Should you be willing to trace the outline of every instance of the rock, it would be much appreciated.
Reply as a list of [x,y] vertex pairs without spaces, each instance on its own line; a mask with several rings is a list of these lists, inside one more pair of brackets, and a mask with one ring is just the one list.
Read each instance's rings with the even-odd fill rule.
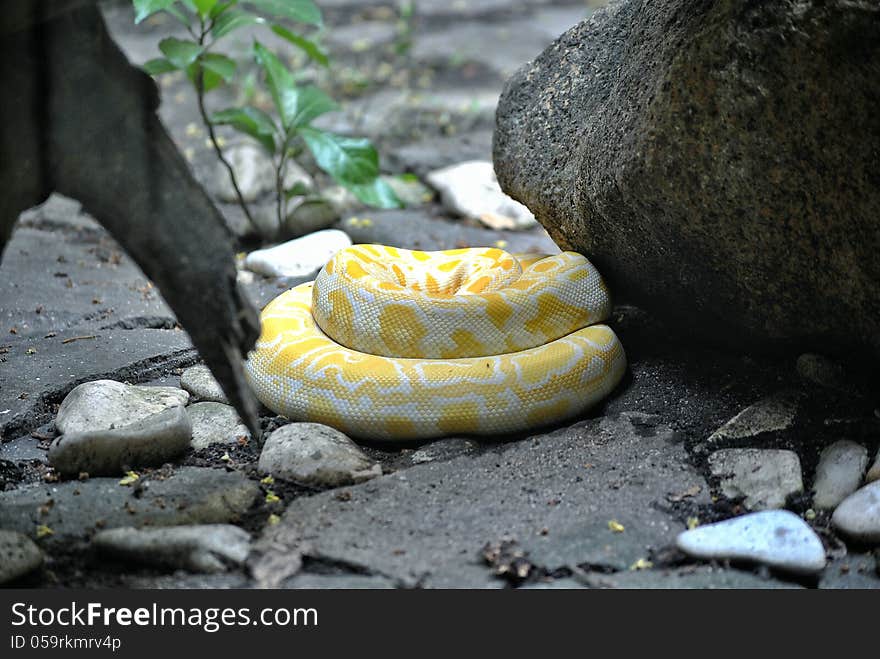
[[432,442],[420,448],[412,453],[410,459],[413,464],[419,464],[429,462],[436,460],[446,460],[463,455],[473,453],[480,445],[474,440],[455,438],[448,438]]
[[249,253],[245,260],[245,267],[254,272],[271,277],[299,277],[308,275],[317,271],[338,251],[353,244],[346,233],[336,229],[326,229],[281,244],[271,248],[259,250]]
[[182,467],[169,474],[162,472],[142,476],[131,486],[120,485],[120,478],[91,478],[82,482],[76,481],[28,486],[0,493],[0,528],[18,531],[33,538],[40,535],[42,544],[66,547],[98,530],[127,526],[164,526],[223,523],[234,521],[248,509],[260,491],[259,485],[238,472],[196,467]]
[[113,429],[66,433],[54,440],[49,449],[48,462],[63,475],[74,475],[85,472],[91,475],[108,475],[121,472],[126,468],[160,465],[184,453],[189,446],[192,433],[192,427],[186,411],[182,406],[174,406],[128,425]]
[[348,189],[342,186],[329,186],[321,191],[321,198],[327,201],[335,210],[339,216],[343,215],[348,212],[355,210],[365,205]]
[[832,560],[822,574],[818,585],[818,589],[880,589],[880,574],[876,569],[874,557],[869,553],[859,553],[848,548],[845,555]]
[[876,112],[878,81],[875,63],[880,53],[880,4],[869,2],[794,3],[787,1],[696,3],[685,0],[634,0],[613,3],[567,32],[506,82],[496,116],[494,163],[503,190],[529,207],[561,247],[588,254],[614,293],[699,336],[719,342],[828,346],[828,350],[860,355],[866,345],[880,356],[880,259],[879,189],[875,175],[880,136],[880,115]]
[[498,184],[492,164],[486,161],[471,161],[454,165],[430,172],[425,179],[439,192],[443,204],[452,211],[466,217],[482,221],[493,229],[523,229],[535,226],[536,220],[529,209],[504,194]]
[[806,574],[819,573],[826,565],[825,551],[822,542],[812,529],[798,516],[786,510],[773,510],[748,514],[735,518],[685,531],[676,538],[676,546],[682,551],[692,556],[707,559],[725,559],[754,561],[792,572]]
[[181,388],[188,392],[196,401],[206,401],[229,404],[225,394],[207,366],[203,365],[196,365],[185,370],[180,377],[180,384]]
[[152,529],[148,528],[120,527],[99,532],[92,538],[92,545],[100,551],[127,560],[177,569],[184,569],[197,572],[223,572],[230,566],[241,566],[245,561],[250,551],[250,534],[241,528],[226,524],[188,525]]
[[44,559],[42,551],[31,539],[21,533],[15,531],[0,529],[0,585],[7,583],[32,572],[41,566]]
[[110,380],[97,380],[78,385],[64,399],[58,411],[55,423],[60,433],[78,433],[119,428],[129,425],[172,407],[186,405],[190,394],[175,387],[161,387],[130,385]]
[[493,231],[485,228],[468,226],[464,223],[435,217],[421,208],[401,210],[370,211],[362,216],[348,217],[335,225],[347,233],[355,243],[376,243],[411,249],[436,250],[459,248],[465,246],[496,246],[511,253],[526,252],[549,254],[558,254],[559,249],[540,226],[530,231]]
[[802,589],[799,585],[767,576],[730,568],[724,569],[708,565],[690,566],[678,569],[662,569],[630,570],[609,574],[589,573],[584,579],[590,588],[657,589],[753,589]]
[[305,198],[294,204],[288,213],[284,225],[284,237],[289,238],[296,238],[328,228],[339,219],[340,214],[333,204],[322,198]]
[[[275,174],[272,162],[258,146],[248,143],[231,146],[223,151],[224,157],[232,166],[240,192],[246,202],[253,202],[261,195],[274,189]],[[215,194],[222,202],[238,202],[238,198],[229,176],[228,171],[222,163],[218,162],[216,167]]]
[[708,460],[711,474],[720,479],[720,488],[723,495],[731,499],[745,497],[744,506],[750,510],[780,508],[785,505],[787,497],[803,491],[801,468],[799,458],[794,452],[785,450],[741,449],[724,449],[712,453]]
[[796,371],[800,377],[814,384],[830,388],[842,388],[845,384],[845,373],[843,367],[838,363],[821,355],[813,353],[804,353],[799,356],[796,362]]
[[792,391],[782,391],[763,399],[744,409],[709,436],[701,448],[705,450],[707,446],[728,440],[738,440],[755,437],[763,433],[786,430],[792,426],[798,410],[799,394]]
[[192,432],[191,447],[197,450],[203,449],[215,443],[237,443],[241,437],[249,439],[250,433],[241,421],[236,411],[232,406],[215,402],[201,402],[193,404],[186,408],[190,420],[192,424]]
[[[262,194],[275,193],[275,168],[269,156],[259,147],[249,142],[232,146],[224,150],[224,156],[232,166],[242,196],[246,202],[255,202]],[[314,189],[314,182],[311,176],[294,161],[286,161],[283,184],[285,189],[289,189],[298,183],[308,190]],[[222,202],[237,203],[238,199],[229,177],[228,171],[223,164],[217,162],[215,193]]]
[[875,481],[858,490],[845,499],[835,510],[832,516],[832,524],[842,533],[856,541],[875,544],[880,542],[880,481]]
[[[650,548],[670,545],[683,526],[680,516],[669,510],[666,494],[700,486],[703,491],[692,499],[697,506],[709,504],[708,486],[687,460],[687,452],[670,427],[660,423],[648,426],[629,415],[589,419],[552,432],[496,446],[484,452],[424,463],[360,484],[346,487],[347,497],[333,490],[291,500],[280,523],[266,528],[255,549],[259,552],[253,573],[261,584],[297,567],[298,557],[307,556],[326,563],[358,566],[365,573],[381,574],[403,585],[422,584],[431,588],[505,586],[505,581],[492,576],[489,566],[477,564],[483,546],[506,537],[515,537],[528,555],[554,562],[540,565],[549,570],[586,564],[625,571]],[[611,532],[607,522],[617,519],[626,529],[622,533]]]
[[430,172],[461,162],[471,160],[487,160],[491,158],[492,148],[492,130],[479,131],[425,139],[415,142],[410,142],[397,146],[390,146],[387,153],[383,153],[383,163],[393,171],[411,172],[423,178]]
[[260,455],[258,466],[260,471],[275,477],[312,485],[333,487],[366,481],[382,474],[381,466],[366,456],[350,438],[333,428],[317,423],[291,423],[272,432],[266,440]]
[[394,582],[380,575],[340,574],[315,574],[301,573],[285,581],[281,586],[286,589],[334,590],[339,589],[351,590],[358,589],[391,589],[395,588]]
[[867,450],[861,445],[848,440],[841,440],[827,447],[821,454],[816,470],[814,485],[813,507],[822,510],[829,510],[833,509],[860,486],[868,459]]
[[879,448],[873,464],[868,470],[865,476],[865,482],[870,483],[875,481],[880,480],[880,450]]
[[391,188],[399,200],[407,207],[419,206],[429,202],[434,198],[434,192],[422,183],[415,175],[403,175],[401,176],[383,176],[382,178]]

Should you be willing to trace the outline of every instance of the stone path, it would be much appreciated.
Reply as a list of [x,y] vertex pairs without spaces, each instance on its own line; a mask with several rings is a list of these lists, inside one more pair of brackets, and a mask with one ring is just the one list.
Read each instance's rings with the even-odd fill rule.
[[[613,322],[628,353],[630,371],[615,395],[586,418],[559,428],[488,442],[455,437],[421,445],[353,445],[343,437],[287,423],[267,412],[262,419],[265,439],[284,426],[261,461],[262,445],[247,436],[199,370],[186,372],[199,358],[162,299],[112,239],[71,200],[56,198],[22,216],[0,268],[0,549],[9,559],[1,580],[30,586],[372,588],[395,587],[550,588],[878,588],[876,486],[866,486],[864,472],[877,458],[880,427],[876,393],[851,365],[827,364],[819,356],[745,355],[735,346],[707,346],[673,335],[649,315],[619,299]],[[335,130],[368,135],[378,144],[387,174],[413,173],[425,182],[428,172],[462,161],[490,160],[494,105],[505,77],[595,8],[581,2],[534,0],[512,4],[504,0],[419,1],[413,19],[401,20],[397,4],[380,0],[322,0],[335,67],[313,77],[345,101],[345,112],[327,119]],[[181,380],[192,395],[185,409],[197,441],[161,468],[122,464],[117,475],[59,477],[49,457],[58,407],[76,384],[101,379],[177,387]],[[499,232],[457,217],[435,198],[402,211],[340,210],[329,221],[356,242],[379,242],[424,250],[497,243],[512,251],[556,251],[542,228]],[[216,164],[201,129],[186,80],[162,79],[162,117],[206,188],[216,190]],[[108,3],[104,9],[112,32],[135,63],[154,57],[159,36],[175,33],[173,25],[156,21],[134,27],[126,3]],[[722,521],[770,506],[794,513],[749,526],[806,538],[813,552],[795,553],[780,540],[743,546],[743,534],[725,537]],[[259,306],[301,279],[264,277],[242,269],[239,279]],[[691,526],[711,533],[693,557],[678,537]],[[231,54],[244,58],[252,34],[244,31],[231,43]],[[245,234],[236,206],[220,204],[232,227]],[[144,526],[182,526],[175,533],[137,533]],[[820,462],[822,498],[814,506],[812,490]],[[751,460],[760,470],[721,467]],[[233,536],[234,553],[216,549]],[[844,446],[855,459],[834,458]]]

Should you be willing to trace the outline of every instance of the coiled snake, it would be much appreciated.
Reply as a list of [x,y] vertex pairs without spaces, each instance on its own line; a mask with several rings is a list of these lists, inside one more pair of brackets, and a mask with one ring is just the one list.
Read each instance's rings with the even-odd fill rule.
[[292,288],[269,303],[261,313],[262,333],[248,360],[246,374],[256,394],[267,407],[290,418],[325,423],[354,436],[377,439],[414,439],[456,434],[496,434],[518,432],[576,416],[608,394],[619,383],[626,366],[625,352],[613,331],[601,322],[611,313],[608,294],[600,275],[585,257],[571,251],[552,256],[512,255],[496,248],[473,248],[431,252],[412,251],[379,245],[358,245],[339,251],[320,272],[315,281]]

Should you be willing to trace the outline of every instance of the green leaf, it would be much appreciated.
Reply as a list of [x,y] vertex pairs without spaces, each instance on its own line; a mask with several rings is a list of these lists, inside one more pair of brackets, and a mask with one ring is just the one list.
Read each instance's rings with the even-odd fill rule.
[[166,12],[173,16],[176,20],[184,26],[188,28],[190,24],[190,20],[185,13],[178,8],[174,6],[167,8]]
[[288,129],[296,129],[306,126],[314,119],[324,114],[338,109],[337,103],[318,88],[313,86],[295,87],[295,109]]
[[211,10],[209,15],[211,19],[216,19],[222,14],[229,9],[233,7],[237,4],[238,0],[225,0],[225,1],[217,3]]
[[217,0],[194,0],[194,3],[199,16],[204,19],[208,17],[216,4],[217,4]]
[[186,72],[188,77],[194,86],[198,88],[198,76],[200,72],[202,77],[201,83],[203,92],[209,92],[223,84],[224,80],[222,76],[210,69],[203,67],[201,60],[198,60],[187,67]]
[[257,60],[266,73],[268,86],[286,132],[305,126],[315,118],[327,112],[337,109],[336,103],[316,87],[309,86],[297,87],[291,73],[275,55],[256,41],[254,47]]
[[238,10],[229,10],[220,15],[215,21],[211,31],[213,38],[216,40],[229,33],[244,26],[253,24],[264,23],[265,19],[247,12]]
[[174,4],[175,0],[133,0],[135,12],[135,24],[138,24],[151,15],[160,11],[166,10]]
[[308,185],[301,181],[297,181],[294,185],[284,191],[285,197],[288,200],[295,196],[306,196],[312,193]]
[[371,182],[365,184],[345,185],[359,200],[368,205],[373,207],[386,209],[403,207],[404,205],[398,198],[392,189],[385,180],[378,177]]
[[178,70],[177,67],[168,60],[164,58],[158,58],[147,61],[142,67],[144,71],[153,76]]
[[284,126],[290,125],[290,121],[296,110],[295,83],[292,75],[279,59],[270,51],[256,40],[254,46],[255,56],[259,65],[265,70],[268,86],[276,108],[282,120]]
[[193,63],[203,51],[202,47],[191,41],[187,41],[171,37],[161,40],[159,46],[160,51],[167,57],[167,59],[179,69],[185,69]]
[[312,60],[325,67],[329,67],[329,58],[327,54],[321,50],[319,46],[314,42],[301,36],[294,34],[281,25],[275,24],[271,28],[273,32],[295,45],[304,51]]
[[304,126],[299,129],[299,133],[303,138],[319,166],[341,184],[347,186],[372,183],[379,174],[378,155],[371,143],[366,138],[353,138],[337,135],[310,127]]
[[236,69],[236,62],[228,57],[223,55],[211,53],[205,53],[200,59],[201,65],[207,70],[216,74],[226,82],[230,82],[234,76]]
[[254,138],[271,154],[275,153],[275,142],[274,135],[277,129],[271,117],[257,108],[247,106],[240,108],[230,108],[213,114],[210,119],[212,123],[229,125],[237,130]]
[[260,10],[277,17],[285,18],[304,23],[319,26],[322,24],[322,16],[320,10],[312,0],[247,0],[248,4],[252,5]]

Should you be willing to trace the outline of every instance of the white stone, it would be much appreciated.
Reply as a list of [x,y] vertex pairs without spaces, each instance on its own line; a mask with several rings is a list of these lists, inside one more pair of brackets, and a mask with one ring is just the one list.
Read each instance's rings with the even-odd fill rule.
[[[231,146],[224,150],[224,156],[233,168],[239,188],[245,201],[251,203],[264,194],[276,192],[275,168],[270,157],[257,145],[250,143],[243,143]],[[235,203],[239,201],[225,165],[218,162],[216,170],[215,195],[224,202]],[[311,176],[295,162],[289,160],[285,166],[283,185],[288,190],[298,182],[310,190],[314,188],[314,182]]]
[[785,510],[774,510],[754,513],[685,531],[676,538],[676,545],[681,551],[698,558],[715,559],[750,560],[793,572],[808,574],[817,573],[825,567],[826,561],[825,551],[821,541],[812,529],[797,515]]
[[867,449],[861,445],[848,440],[841,440],[825,448],[821,454],[816,470],[814,485],[813,507],[820,510],[832,510],[860,486],[868,460]]
[[254,272],[271,277],[302,277],[315,273],[340,250],[352,245],[351,239],[344,232],[334,229],[326,229],[281,244],[271,248],[251,252],[246,258],[245,267]]
[[228,402],[220,384],[218,383],[207,366],[203,365],[197,365],[187,369],[181,374],[180,381],[181,388],[189,392],[192,397],[199,401],[209,401],[227,404]]
[[510,220],[510,228],[523,229],[534,227],[538,223],[528,208],[503,193],[497,181],[492,163],[487,161],[469,161],[430,172],[426,177],[427,182],[440,193],[442,203],[449,209],[466,217],[482,221],[490,225],[498,226],[500,216]]
[[102,552],[145,563],[202,572],[221,572],[232,566],[242,566],[250,551],[250,536],[248,532],[236,526],[225,524],[177,526],[161,528],[142,528],[124,527],[101,531],[94,536],[91,544]]
[[799,393],[788,391],[782,391],[761,400],[744,409],[709,436],[705,443],[711,444],[724,440],[749,438],[768,432],[785,430],[791,427],[797,414],[799,399]]
[[711,474],[720,479],[721,492],[725,497],[733,499],[745,497],[744,506],[751,511],[784,507],[788,496],[803,491],[802,473],[799,458],[794,452],[785,450],[739,449],[726,449],[714,452],[708,459]]
[[185,405],[188,401],[190,394],[176,387],[144,386],[130,385],[110,380],[98,380],[77,385],[64,399],[57,414],[55,424],[60,433],[85,432],[120,428],[142,420],[171,407]]
[[182,406],[174,406],[136,422],[113,429],[66,433],[54,440],[48,451],[48,462],[62,474],[73,475],[85,472],[91,475],[104,475],[121,473],[125,468],[160,465],[184,453],[189,446],[192,431],[188,414]]
[[880,543],[880,481],[875,481],[858,490],[845,499],[836,509],[832,516],[832,522],[835,527],[844,534],[858,541],[873,544]]
[[221,443],[231,444],[236,443],[243,437],[249,439],[250,435],[246,427],[241,421],[233,407],[225,404],[214,402],[201,402],[193,404],[186,408],[192,425],[192,435],[191,446],[197,450],[206,448],[212,444]]
[[32,540],[19,532],[0,529],[0,584],[4,584],[27,574],[40,567],[44,559],[42,552]]
[[258,464],[259,470],[275,477],[313,485],[336,486],[362,482],[381,475],[381,466],[366,456],[350,438],[332,428],[319,423],[290,423],[276,430],[269,435],[263,447]]

